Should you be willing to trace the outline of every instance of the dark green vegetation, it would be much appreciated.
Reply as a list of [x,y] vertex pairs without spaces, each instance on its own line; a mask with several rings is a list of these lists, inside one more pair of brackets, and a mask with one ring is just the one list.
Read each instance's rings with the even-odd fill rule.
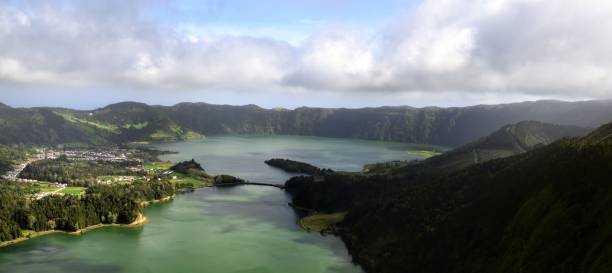
[[186,191],[190,191],[196,188],[207,186],[209,186],[214,182],[214,178],[207,174],[200,164],[193,159],[192,160],[180,162],[176,164],[169,168],[169,170],[176,172],[170,175],[177,178],[172,180],[176,187]]
[[221,186],[225,185],[229,185],[240,184],[245,182],[244,180],[230,175],[218,175],[214,177],[214,182],[213,180],[214,185]]
[[110,105],[100,109],[89,111],[49,108],[20,108],[0,107],[0,144],[32,144],[85,143],[98,145],[142,141],[171,141],[195,138],[202,134],[210,135],[236,133],[311,135],[315,136],[353,138],[433,144],[447,146],[458,146],[474,141],[506,124],[527,120],[537,120],[558,124],[594,127],[607,122],[612,113],[612,101],[567,102],[545,101],[497,105],[488,105],[454,108],[435,108],[389,107],[354,109],[298,108],[294,110],[278,110],[264,109],[253,105],[241,106],[214,105],[202,103],[183,103],[168,107],[129,102]]
[[273,158],[275,159],[271,159],[264,161],[267,165],[278,168],[290,173],[298,173],[314,175],[319,174],[325,171],[331,172],[331,170],[323,170],[317,167],[307,163],[286,159]]
[[110,105],[104,108],[95,110],[91,112],[69,113],[64,113],[63,116],[69,120],[73,117],[78,123],[89,124],[103,128],[112,133],[110,140],[114,142],[137,141],[172,141],[189,139],[198,137],[197,133],[183,129],[167,116],[163,110],[159,108],[140,103],[127,102]]
[[154,174],[153,179],[169,179],[176,188],[181,191],[191,191],[196,188],[217,185],[232,185],[244,183],[246,182],[244,180],[233,176],[223,174],[214,176],[209,175],[199,163],[192,159],[192,160],[180,162],[173,165],[165,162],[153,162],[145,164],[145,170]]
[[171,141],[188,139],[198,137],[196,133],[185,130],[168,118],[163,111],[155,107],[137,103],[121,103],[90,111],[80,111],[67,109],[45,108],[12,108],[8,107],[0,108],[0,131],[4,132],[0,136],[0,143],[9,144],[17,143],[31,145],[51,145],[63,143],[76,143],[102,145],[113,143],[122,143],[136,141]]
[[539,147],[547,145],[563,137],[571,137],[584,136],[591,130],[583,127],[555,125],[534,121],[525,121],[515,124],[507,125],[496,131],[490,135],[482,138],[474,142],[436,157],[432,157],[428,162],[430,166],[434,166],[445,171],[450,171],[460,169],[476,163],[481,163],[493,159],[506,157],[523,153]]
[[[561,139],[549,145],[504,158],[491,160],[451,172],[438,172],[434,158],[416,163],[380,165],[377,172],[357,173],[333,173],[320,180],[315,180],[311,177],[294,177],[286,183],[287,190],[292,193],[294,206],[325,213],[348,212],[344,220],[337,225],[337,233],[343,238],[355,260],[370,272],[569,272],[609,272],[612,260],[612,124],[608,124],[585,137],[577,139]],[[518,143],[530,143],[531,134],[514,134],[524,136]]]
[[142,213],[142,202],[160,199],[174,195],[174,188],[170,183],[165,181],[144,183],[136,182],[129,185],[108,186],[104,185],[93,186],[87,189],[86,193],[82,196],[68,195],[61,196],[53,195],[38,199],[32,199],[28,198],[29,190],[28,184],[4,181],[0,183],[0,241],[6,241],[18,238],[31,231],[46,231],[51,230],[74,231],[97,224],[130,224]]
[[147,162],[159,162],[159,155],[173,154],[176,152],[168,151],[162,151],[154,149],[149,148],[145,146],[138,144],[132,145],[118,146],[121,148],[130,149],[132,153],[132,158],[137,158],[141,160],[146,163]]
[[196,172],[199,173],[205,173],[205,171],[200,164],[193,159],[191,159],[193,160],[180,162],[170,167],[170,170],[175,171],[179,173],[188,174]]
[[133,175],[143,175],[132,171],[127,168],[141,165],[138,161],[124,161],[120,162],[100,161],[68,160],[65,156],[61,156],[56,159],[39,160],[29,164],[19,175],[20,178],[33,179],[41,181],[57,182],[66,183],[72,185],[87,186],[96,184],[98,176]]
[[183,103],[167,108],[168,115],[180,125],[191,130],[205,134],[250,133],[309,135],[329,137],[354,138],[432,144],[446,146],[460,146],[489,134],[504,125],[525,120],[537,120],[550,123],[594,127],[606,123],[612,115],[612,101],[571,102],[539,101],[534,102],[449,108],[428,107],[424,108],[402,107],[388,107],[353,109],[308,108],[304,107],[293,110],[269,110],[252,105],[240,106],[213,105],[202,103]]
[[[169,168],[181,177],[178,177],[178,182],[173,180],[177,185],[183,188],[190,188],[217,185],[215,186],[232,185],[246,183],[243,179],[229,175],[223,174],[212,176],[208,175],[201,164],[192,159],[191,160],[178,163]],[[187,181],[180,181],[185,180]]]
[[86,143],[99,144],[107,142],[108,133],[104,130],[94,126],[84,126],[78,123],[69,122],[59,115],[50,109],[35,108],[27,109],[20,108],[0,107],[0,139],[0,143],[5,144],[27,144],[25,145],[38,144],[79,143]]
[[14,164],[18,162],[26,159],[26,149],[20,148],[11,147],[11,146],[0,145],[0,176],[5,174],[8,171],[12,169]]

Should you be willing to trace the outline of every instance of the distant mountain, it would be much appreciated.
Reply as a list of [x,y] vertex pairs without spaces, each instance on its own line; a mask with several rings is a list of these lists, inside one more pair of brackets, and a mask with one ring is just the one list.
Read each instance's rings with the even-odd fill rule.
[[69,113],[68,120],[73,119],[78,122],[88,123],[109,130],[112,134],[111,140],[115,142],[134,141],[175,141],[198,137],[197,133],[188,130],[178,125],[163,111],[158,108],[141,103],[131,102],[112,104],[112,105],[86,113]]
[[588,128],[573,126],[556,125],[534,121],[525,121],[515,124],[507,125],[491,134],[476,141],[459,148],[437,156],[428,159],[428,164],[447,171],[455,170],[463,168],[473,164],[480,163],[493,159],[506,157],[530,151],[537,147],[547,145],[563,137],[571,137],[584,136],[593,129]]
[[5,144],[48,144],[71,143],[75,142],[100,144],[109,142],[107,141],[108,135],[105,131],[95,127],[70,122],[55,113],[53,110],[44,108],[36,108],[26,109],[20,108],[0,107],[0,143]]
[[81,111],[59,108],[22,108],[0,107],[0,144],[49,145],[67,143],[78,143],[98,145],[136,141],[170,141],[187,139],[196,137],[200,134],[184,129],[168,118],[166,114],[157,108],[139,103],[121,103],[90,111]]
[[496,105],[483,105],[467,107],[440,108],[434,107],[419,108],[407,107],[388,107],[353,109],[335,108],[310,108],[304,107],[293,110],[270,110],[251,105],[240,106],[213,105],[202,103],[183,103],[170,107],[160,107],[179,125],[194,131],[207,135],[233,133],[286,134],[395,141],[432,144],[455,147],[471,142],[491,133],[504,125],[527,120],[533,120],[556,124],[589,127],[597,127],[607,122],[612,116],[612,101],[561,102],[557,101],[538,101]]
[[456,147],[476,140],[495,131],[504,125],[526,120],[534,120],[556,124],[589,127],[596,127],[606,122],[612,115],[612,101],[561,102],[557,101],[539,101],[509,104],[445,108],[384,107],[355,109],[331,108],[266,109],[253,105],[240,106],[216,105],[201,103],[183,103],[172,106],[153,106],[132,102],[120,103],[90,111],[50,108],[20,108],[0,107],[0,126],[0,130],[12,132],[0,137],[0,144],[22,143],[43,144],[69,142],[111,143],[138,141],[168,141],[188,139],[203,135],[234,134],[284,134],[410,142]]
[[599,128],[583,138],[582,137],[582,142],[585,143],[611,143],[612,141],[612,123],[609,123]]
[[[354,259],[369,272],[385,273],[424,272],[517,272],[529,273],[550,272],[582,273],[587,272],[608,272],[612,262],[612,224],[610,218],[612,214],[612,122],[581,138],[558,140],[549,145],[516,155],[472,165],[452,172],[434,172],[428,161],[375,173],[335,173],[317,181],[307,177],[299,177],[289,180],[286,185],[296,207],[326,213],[348,212],[335,231],[345,242]],[[530,131],[549,127],[531,123],[507,127],[512,136],[527,136],[518,141],[494,141],[496,148],[498,143],[516,144],[518,151],[534,137]],[[488,142],[497,139],[498,132],[471,145],[486,147]]]

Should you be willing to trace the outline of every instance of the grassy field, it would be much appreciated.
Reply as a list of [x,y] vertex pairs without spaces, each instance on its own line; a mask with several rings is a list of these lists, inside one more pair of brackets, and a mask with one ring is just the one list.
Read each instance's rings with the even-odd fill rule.
[[417,150],[413,151],[407,151],[408,155],[413,156],[425,158],[433,157],[434,156],[441,154],[441,152],[430,150]]
[[59,192],[61,193],[73,195],[83,195],[85,192],[85,188],[83,187],[66,187]]
[[[193,177],[179,173],[175,172],[169,175],[171,183],[178,187],[182,185],[192,185],[196,188],[212,185],[212,179],[201,178]],[[149,162],[144,164],[145,171],[150,172],[163,171],[168,170],[175,164],[170,162]]]
[[118,128],[114,125],[97,122],[92,121],[83,119],[81,119],[73,115],[68,113],[58,112],[53,112],[61,116],[67,121],[75,123],[79,123],[88,125],[113,132],[113,133],[117,133],[118,132]]
[[144,168],[146,171],[163,170],[167,170],[171,168],[174,164],[170,162],[148,162],[144,164]]
[[200,179],[191,177],[181,174],[174,174],[172,175],[177,177],[174,179],[170,180],[172,183],[179,187],[182,185],[187,185],[191,184],[192,185],[196,188],[213,185],[212,184],[212,179]]
[[59,189],[60,188],[52,183],[46,182],[35,182],[37,183],[32,183],[32,188],[36,189],[41,192],[51,192],[55,191]]
[[303,218],[299,220],[299,225],[303,228],[308,231],[313,231],[318,232],[329,229],[331,227],[339,223],[343,220],[346,215],[346,212],[341,212],[339,213],[330,213],[332,214],[317,213]]

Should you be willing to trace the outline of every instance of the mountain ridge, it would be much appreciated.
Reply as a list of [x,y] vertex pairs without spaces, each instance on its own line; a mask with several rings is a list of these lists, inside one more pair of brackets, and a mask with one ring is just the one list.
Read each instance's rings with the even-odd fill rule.
[[[587,127],[596,127],[604,123],[612,114],[612,101],[584,101],[580,102],[537,101],[506,104],[443,108],[437,107],[418,108],[407,106],[374,107],[353,109],[349,108],[320,108],[302,107],[291,110],[266,109],[255,105],[234,106],[203,103],[179,103],[172,106],[151,105],[135,102],[122,102],[91,110],[75,110],[63,108],[0,108],[0,130],[16,129],[1,120],[22,119],[26,116],[41,121],[39,117],[43,111],[48,119],[53,119],[52,114],[62,117],[64,122],[57,120],[53,123],[29,121],[30,126],[22,126],[24,131],[16,131],[0,139],[2,144],[40,144],[78,141],[87,142],[93,135],[97,136],[94,144],[131,142],[136,141],[173,141],[187,139],[199,135],[246,134],[281,134],[362,139],[430,144],[453,147],[457,147],[473,141],[496,130],[503,125],[526,120],[535,120],[549,123]],[[15,134],[28,133],[31,137],[23,140]],[[55,136],[67,127],[72,128],[65,133]]]
[[425,161],[410,165],[397,167],[391,165],[387,172],[365,173],[335,173],[316,180],[308,177],[296,177],[287,181],[286,186],[296,207],[324,213],[347,213],[343,221],[337,225],[336,232],[344,241],[353,257],[368,272],[386,273],[421,272],[515,272],[534,273],[545,272],[608,272],[612,259],[612,229],[610,223],[612,197],[612,142],[609,137],[612,132],[612,123],[602,126],[584,137],[560,139],[548,145],[539,147],[523,153],[472,165],[450,172],[438,172]]
[[506,125],[489,135],[481,138],[476,141],[437,156],[432,157],[427,160],[429,164],[446,171],[450,171],[460,169],[470,165],[484,162],[490,160],[520,154],[551,143],[559,139],[566,137],[582,137],[594,129],[574,126],[567,126],[545,123],[537,121],[522,121],[518,123]]

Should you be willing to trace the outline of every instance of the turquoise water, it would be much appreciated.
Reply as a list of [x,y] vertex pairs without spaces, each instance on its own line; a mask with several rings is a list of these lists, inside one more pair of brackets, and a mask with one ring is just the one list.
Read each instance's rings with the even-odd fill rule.
[[178,154],[172,154],[161,156],[163,160],[176,161],[194,159],[201,163],[208,173],[215,174],[229,174],[253,181],[282,183],[291,176],[280,170],[267,166],[264,161],[271,158],[286,158],[306,162],[322,168],[331,168],[335,170],[350,171],[361,171],[364,164],[384,161],[416,159],[417,157],[408,155],[407,151],[433,148],[444,149],[440,147],[405,143],[313,137],[301,136],[238,135],[236,136],[216,136],[197,141],[172,143],[156,145],[158,149],[179,152]]
[[[207,188],[179,196],[174,201],[147,207],[145,213],[150,222],[142,228],[103,228],[78,236],[58,234],[32,239],[0,250],[0,272],[58,272],[69,273],[73,272],[180,273],[184,272],[239,273],[287,273],[321,273],[325,272],[352,273],[362,272],[360,268],[352,263],[343,244],[338,238],[305,232],[296,225],[296,215],[287,205],[290,197],[277,188],[250,186],[229,188]],[[210,174],[225,173],[239,176],[252,181],[282,182],[290,176],[264,164],[263,160],[273,157],[282,157],[296,159],[339,170],[359,170],[364,163],[397,159],[408,159],[406,150],[420,148],[413,145],[354,140],[280,136],[226,136],[212,137],[202,141],[186,142],[157,145],[162,149],[178,151],[180,153],[164,156],[165,160],[184,160],[196,158]]]

